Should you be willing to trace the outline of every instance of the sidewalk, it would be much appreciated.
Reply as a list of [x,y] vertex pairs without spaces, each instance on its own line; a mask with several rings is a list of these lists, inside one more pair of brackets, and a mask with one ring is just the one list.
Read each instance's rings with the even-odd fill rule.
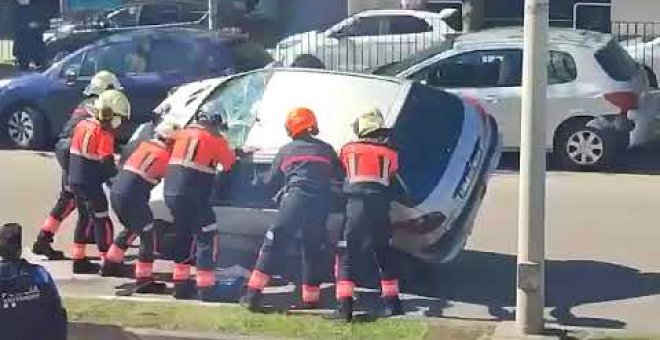
[[[450,333],[456,334],[448,338],[457,340],[468,339],[482,340],[489,339],[501,340],[524,339],[627,339],[631,334],[621,330],[612,331],[593,328],[575,328],[559,326],[549,323],[548,328],[555,330],[544,336],[520,336],[516,333],[513,323],[487,319],[482,320],[466,318],[451,315],[447,316],[429,317],[428,313],[408,313],[408,318],[423,320],[429,326],[426,339],[447,338],[447,330],[451,329]],[[44,265],[57,282],[61,294],[65,299],[70,298],[103,299],[111,301],[126,301],[146,303],[164,303],[176,306],[202,306],[210,308],[236,307],[236,304],[203,304],[196,301],[175,301],[168,295],[141,295],[133,297],[118,297],[114,295],[115,287],[131,281],[130,279],[102,278],[96,275],[72,275],[70,261],[41,261],[26,250],[25,254],[30,261]],[[171,331],[123,329],[115,326],[93,325],[72,323],[72,334],[83,334],[74,336],[73,339],[86,339],[85,334],[95,334],[95,339],[116,339],[241,339],[252,340],[275,339],[270,337],[239,336],[234,334],[215,333],[211,334]],[[290,285],[268,288],[270,303],[285,310],[290,304],[289,298],[294,287]],[[323,290],[323,305],[327,308],[312,313],[321,314],[330,313],[333,303],[331,286]],[[169,272],[170,264],[166,262],[156,262],[156,272]],[[422,298],[418,296],[404,295],[404,304],[410,304]],[[635,339],[660,339],[660,338],[642,337]],[[437,303],[452,304],[449,302],[443,301]]]

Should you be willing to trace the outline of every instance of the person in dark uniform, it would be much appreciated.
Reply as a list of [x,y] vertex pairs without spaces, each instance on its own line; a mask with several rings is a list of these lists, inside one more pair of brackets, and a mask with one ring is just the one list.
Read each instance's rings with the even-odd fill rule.
[[[103,91],[111,89],[122,90],[121,84],[114,74],[107,71],[100,71],[91,79],[90,83],[83,92],[84,99],[73,112],[58,136],[58,140],[55,146],[55,155],[62,172],[61,188],[55,205],[41,227],[37,239],[33,245],[32,250],[34,254],[46,256],[50,260],[63,260],[64,256],[63,252],[53,249],[52,244],[61,224],[76,208],[74,195],[68,183],[68,167],[70,146],[74,128],[79,122],[93,116],[94,102]],[[77,223],[86,226],[90,221],[84,210],[78,209],[79,214]]]
[[65,340],[67,336],[67,317],[56,286],[50,275],[43,267],[29,263],[21,258],[22,240],[22,227],[14,222],[0,227],[0,334],[2,339],[39,340]]
[[127,98],[120,90],[108,90],[101,94],[95,104],[94,111],[94,117],[83,120],[76,125],[71,142],[69,166],[69,181],[78,207],[85,210],[92,222],[89,228],[79,223],[76,227],[72,251],[73,269],[74,274],[85,274],[98,273],[99,269],[97,265],[89,261],[86,255],[86,242],[92,234],[102,258],[104,258],[111,245],[114,234],[112,222],[109,217],[108,202],[102,185],[117,173],[114,158],[115,133],[125,119],[130,119],[130,105]]
[[278,216],[274,225],[267,231],[257,262],[249,280],[246,294],[241,299],[241,304],[251,311],[258,312],[262,310],[262,292],[273,274],[277,257],[282,255],[288,242],[292,241],[296,233],[302,231],[303,241],[303,278],[301,287],[303,308],[313,308],[318,305],[320,294],[321,275],[323,268],[318,267],[321,262],[321,245],[324,239],[325,227],[331,203],[331,183],[333,178],[342,181],[344,176],[340,162],[332,146],[314,137],[319,131],[315,114],[308,108],[298,108],[291,111],[287,116],[285,128],[292,141],[281,148],[276,156],[270,171],[264,181],[270,192],[275,191],[282,182],[286,184],[282,190]]
[[135,268],[136,287],[134,291],[139,293],[156,292],[162,291],[162,285],[156,284],[152,275],[154,259],[154,244],[153,215],[149,206],[149,200],[151,191],[162,179],[165,175],[173,145],[177,124],[170,120],[165,120],[155,128],[155,138],[141,142],[137,148],[128,158],[113,183],[110,195],[111,205],[115,213],[125,228],[116,238],[109,250],[101,269],[101,276],[107,276],[124,277],[123,262],[126,251],[136,238],[140,237],[140,244],[138,258]]
[[43,34],[49,25],[48,18],[48,10],[35,1],[27,0],[15,0],[12,5],[12,24],[14,44],[13,47],[13,53],[17,61],[20,70],[28,70],[31,62],[37,67],[43,67],[45,62],[45,44],[43,40]]
[[[203,301],[214,301],[215,271],[219,248],[216,220],[210,202],[211,194],[215,186],[218,174],[229,172],[236,161],[236,157],[223,133],[227,129],[220,113],[200,113],[196,122],[177,132],[172,152],[164,181],[164,190],[165,202],[173,216],[176,236],[175,263],[173,277],[175,284],[174,297],[178,299],[189,299],[193,297],[194,285],[190,279],[191,263],[195,258],[197,267],[196,282],[198,298]],[[196,255],[190,250],[193,239],[196,250]]]
[[389,133],[381,114],[376,108],[359,117],[353,125],[354,131],[359,139],[344,146],[341,151],[340,157],[346,173],[344,192],[346,196],[346,217],[344,227],[343,238],[338,245],[338,259],[336,275],[336,294],[339,305],[336,313],[331,318],[348,322],[352,320],[355,275],[353,265],[357,257],[361,253],[366,240],[370,240],[381,275],[381,293],[385,308],[383,316],[402,315],[403,311],[399,297],[399,282],[394,264],[389,215],[390,211],[390,203],[394,195],[392,188],[398,172],[398,152],[390,142]]

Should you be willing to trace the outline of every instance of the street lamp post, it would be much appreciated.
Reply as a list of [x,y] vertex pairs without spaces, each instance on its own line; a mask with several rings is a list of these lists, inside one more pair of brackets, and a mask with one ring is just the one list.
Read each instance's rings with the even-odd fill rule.
[[217,4],[217,0],[208,0],[208,29],[212,31],[216,29],[216,24]]
[[523,74],[522,91],[520,173],[518,231],[517,299],[516,322],[519,331],[525,334],[538,334],[544,331],[544,302],[545,216],[545,181],[546,161],[545,144],[547,68],[547,56],[549,0],[525,0]]

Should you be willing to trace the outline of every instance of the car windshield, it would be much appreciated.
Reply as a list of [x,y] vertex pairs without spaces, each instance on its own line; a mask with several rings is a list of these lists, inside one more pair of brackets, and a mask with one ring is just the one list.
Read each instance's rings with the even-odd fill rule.
[[452,48],[453,42],[449,40],[446,40],[430,48],[415,54],[401,61],[388,64],[377,68],[370,73],[386,76],[395,76],[411,67],[448,50]]

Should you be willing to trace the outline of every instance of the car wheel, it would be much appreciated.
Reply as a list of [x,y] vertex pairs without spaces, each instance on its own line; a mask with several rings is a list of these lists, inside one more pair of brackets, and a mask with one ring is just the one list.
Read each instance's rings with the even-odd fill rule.
[[325,65],[320,59],[313,55],[309,54],[303,54],[296,57],[290,67],[306,68],[317,69],[325,69]]
[[605,169],[614,164],[615,157],[617,153],[619,144],[614,134],[606,130],[600,130],[588,127],[582,122],[577,122],[567,126],[559,133],[556,145],[555,153],[558,157],[562,168],[568,170],[584,170]]
[[28,106],[20,106],[10,110],[5,117],[5,121],[3,135],[11,147],[23,149],[42,149],[47,146],[48,139],[46,126],[44,116],[37,110]]

